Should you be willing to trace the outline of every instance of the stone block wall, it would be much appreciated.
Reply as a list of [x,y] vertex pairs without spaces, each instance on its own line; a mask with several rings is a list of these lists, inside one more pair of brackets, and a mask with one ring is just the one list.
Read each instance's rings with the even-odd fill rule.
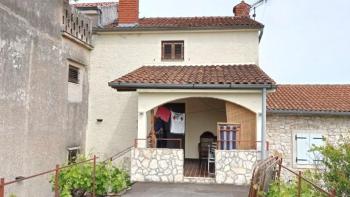
[[216,154],[215,168],[216,172],[216,183],[221,184],[249,185],[250,181],[254,167],[258,159],[258,151],[254,150],[216,150],[215,154]]
[[184,154],[183,149],[166,149],[138,148],[134,148],[131,152],[131,181],[148,182],[183,182],[183,174],[184,158]]
[[320,132],[324,133],[327,140],[331,143],[335,143],[345,136],[350,136],[350,117],[344,116],[314,116],[290,115],[272,114],[267,115],[267,140],[270,144],[270,153],[278,152],[278,153],[282,154],[283,159],[283,163],[287,166],[296,170],[300,170],[293,166],[293,133],[298,131],[309,132]]

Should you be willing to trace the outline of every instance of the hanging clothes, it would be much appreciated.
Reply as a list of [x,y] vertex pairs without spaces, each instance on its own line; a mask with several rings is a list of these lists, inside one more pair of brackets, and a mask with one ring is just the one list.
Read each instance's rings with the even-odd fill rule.
[[169,122],[169,119],[171,115],[171,113],[169,109],[165,107],[161,106],[162,107],[158,107],[157,111],[155,116],[159,118],[165,122]]
[[171,116],[170,129],[170,133],[177,134],[184,134],[185,130],[185,115],[184,113],[180,113],[172,112],[171,110]]

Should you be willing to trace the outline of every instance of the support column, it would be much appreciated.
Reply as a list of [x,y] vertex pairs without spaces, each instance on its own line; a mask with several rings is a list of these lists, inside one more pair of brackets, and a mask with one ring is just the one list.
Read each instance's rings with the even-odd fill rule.
[[262,159],[266,159],[267,158],[266,145],[266,98],[267,92],[266,88],[263,88],[262,93],[262,106],[261,123],[261,155]]
[[139,112],[138,113],[138,128],[137,141],[136,141],[138,149],[139,148],[147,148],[147,112],[141,112],[143,111]]

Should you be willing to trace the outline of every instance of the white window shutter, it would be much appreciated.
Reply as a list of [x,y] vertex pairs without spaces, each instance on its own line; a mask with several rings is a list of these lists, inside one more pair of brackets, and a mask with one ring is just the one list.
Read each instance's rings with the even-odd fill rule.
[[[324,138],[322,134],[310,134],[310,146],[311,150],[314,146],[323,146],[325,142],[324,143]],[[321,154],[320,153],[316,151],[312,151],[311,153],[310,151],[311,163],[316,163],[323,159]]]
[[310,135],[308,134],[303,133],[299,133],[295,135],[296,147],[296,163],[299,164],[310,164],[310,156],[308,150],[309,152],[310,146]]

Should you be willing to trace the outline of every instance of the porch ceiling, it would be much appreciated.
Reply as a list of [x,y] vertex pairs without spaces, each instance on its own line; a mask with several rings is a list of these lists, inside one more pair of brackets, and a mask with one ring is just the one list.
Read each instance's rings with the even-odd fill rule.
[[249,64],[251,65],[224,65],[202,66],[144,66],[129,73],[109,83],[109,86],[120,91],[134,91],[137,89],[210,89],[254,89],[267,88],[271,89],[275,88],[275,82],[263,71],[258,66]]

